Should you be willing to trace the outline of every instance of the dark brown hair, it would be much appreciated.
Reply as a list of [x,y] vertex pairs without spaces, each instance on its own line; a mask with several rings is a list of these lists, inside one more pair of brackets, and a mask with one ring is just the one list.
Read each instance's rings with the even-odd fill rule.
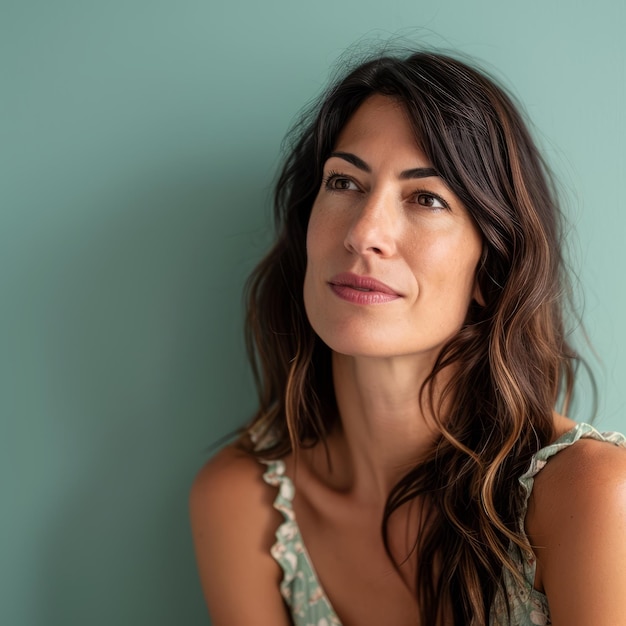
[[[563,311],[569,296],[561,255],[561,216],[550,174],[513,99],[486,74],[448,55],[420,51],[406,56],[382,56],[361,64],[335,83],[294,128],[275,194],[276,243],[251,276],[248,288],[247,341],[259,392],[259,408],[250,428],[272,432],[272,444],[257,454],[275,459],[321,441],[338,418],[332,383],[330,351],[313,332],[305,313],[302,290],[306,266],[305,238],[310,211],[321,183],[323,167],[343,127],[360,105],[372,94],[388,95],[403,105],[414,128],[415,139],[441,177],[469,211],[482,234],[484,249],[476,274],[485,305],[471,304],[465,325],[443,349],[421,392],[437,418],[441,438],[429,457],[407,473],[389,494],[381,529],[386,546],[388,519],[401,505],[423,494],[431,501],[431,521],[414,530],[419,555],[416,590],[423,624],[438,624],[451,615],[455,624],[486,624],[496,595],[502,591],[503,572],[520,582],[510,550],[530,549],[518,522],[526,504],[516,479],[526,470],[532,455],[554,438],[552,411],[560,391],[568,398],[573,384],[574,354],[565,337]],[[429,384],[449,364],[454,372],[436,403]]]

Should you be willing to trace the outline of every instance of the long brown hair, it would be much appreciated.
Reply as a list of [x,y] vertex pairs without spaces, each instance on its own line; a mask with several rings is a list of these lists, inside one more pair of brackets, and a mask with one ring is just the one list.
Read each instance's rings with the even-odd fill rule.
[[[530,548],[518,522],[526,504],[516,479],[526,470],[532,455],[554,438],[552,411],[559,393],[571,393],[576,355],[567,342],[563,314],[569,293],[561,255],[561,216],[551,176],[512,97],[484,73],[448,55],[422,51],[405,56],[382,56],[361,64],[332,85],[296,125],[287,142],[288,153],[275,190],[276,243],[251,276],[248,286],[247,343],[259,394],[259,408],[250,428],[272,433],[272,443],[257,454],[274,459],[321,441],[339,418],[332,385],[330,349],[316,336],[306,317],[302,294],[306,263],[305,239],[310,212],[322,179],[323,166],[348,119],[369,96],[382,93],[402,103],[413,125],[416,142],[474,219],[482,235],[484,249],[476,274],[485,305],[471,304],[464,327],[446,344],[421,392],[437,419],[441,437],[431,455],[408,472],[389,494],[382,522],[382,534],[389,554],[387,521],[400,506],[422,494],[430,500],[431,522],[415,530],[415,547],[419,552],[416,590],[423,624],[439,624],[452,611],[454,624],[486,624],[495,595],[502,591],[503,572],[507,571],[521,584],[510,550]],[[445,368],[454,364],[454,373],[435,403],[430,383]]]

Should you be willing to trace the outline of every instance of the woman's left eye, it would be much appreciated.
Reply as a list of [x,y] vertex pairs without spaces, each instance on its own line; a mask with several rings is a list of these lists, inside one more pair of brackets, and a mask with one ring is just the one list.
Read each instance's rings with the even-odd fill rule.
[[427,208],[436,209],[449,209],[449,206],[447,202],[437,195],[429,192],[416,192],[413,196],[415,202],[418,204]]

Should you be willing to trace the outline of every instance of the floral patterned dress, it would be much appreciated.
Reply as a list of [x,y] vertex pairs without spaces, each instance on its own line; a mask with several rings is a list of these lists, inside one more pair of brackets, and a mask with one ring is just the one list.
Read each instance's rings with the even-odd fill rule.
[[[291,611],[294,626],[341,626],[341,622],[321,586],[301,537],[292,506],[295,490],[292,482],[285,472],[285,465],[282,460],[264,461],[267,468],[263,476],[264,481],[278,489],[273,507],[282,513],[284,520],[276,532],[276,541],[271,549],[271,554],[283,570],[283,578],[280,587],[281,594]],[[508,598],[511,614],[507,615],[505,598],[497,596],[491,610],[490,622],[491,626],[545,626],[551,624],[550,615],[546,596],[533,588],[536,565],[534,554],[530,552],[520,557],[519,551],[512,546],[510,553],[525,581],[525,587],[521,588],[507,570],[504,575],[504,584]],[[526,493],[526,504],[531,493],[535,476],[546,464],[549,458],[582,438],[590,438],[615,444],[626,448],[626,437],[618,433],[601,433],[588,424],[581,423],[548,446],[538,451],[532,458],[529,469],[518,479]],[[525,507],[519,521],[521,533],[524,533]]]

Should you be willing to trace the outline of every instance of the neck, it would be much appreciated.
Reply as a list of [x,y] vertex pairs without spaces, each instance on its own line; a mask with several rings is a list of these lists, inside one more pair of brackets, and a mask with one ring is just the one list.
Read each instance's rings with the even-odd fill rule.
[[333,377],[341,424],[329,439],[334,472],[339,474],[344,489],[349,490],[357,500],[385,502],[393,485],[430,450],[436,440],[438,433],[434,420],[428,409],[428,388],[425,389],[424,402],[420,404],[420,390],[432,367],[432,363],[418,363],[414,358],[373,359],[347,356],[333,353]]

